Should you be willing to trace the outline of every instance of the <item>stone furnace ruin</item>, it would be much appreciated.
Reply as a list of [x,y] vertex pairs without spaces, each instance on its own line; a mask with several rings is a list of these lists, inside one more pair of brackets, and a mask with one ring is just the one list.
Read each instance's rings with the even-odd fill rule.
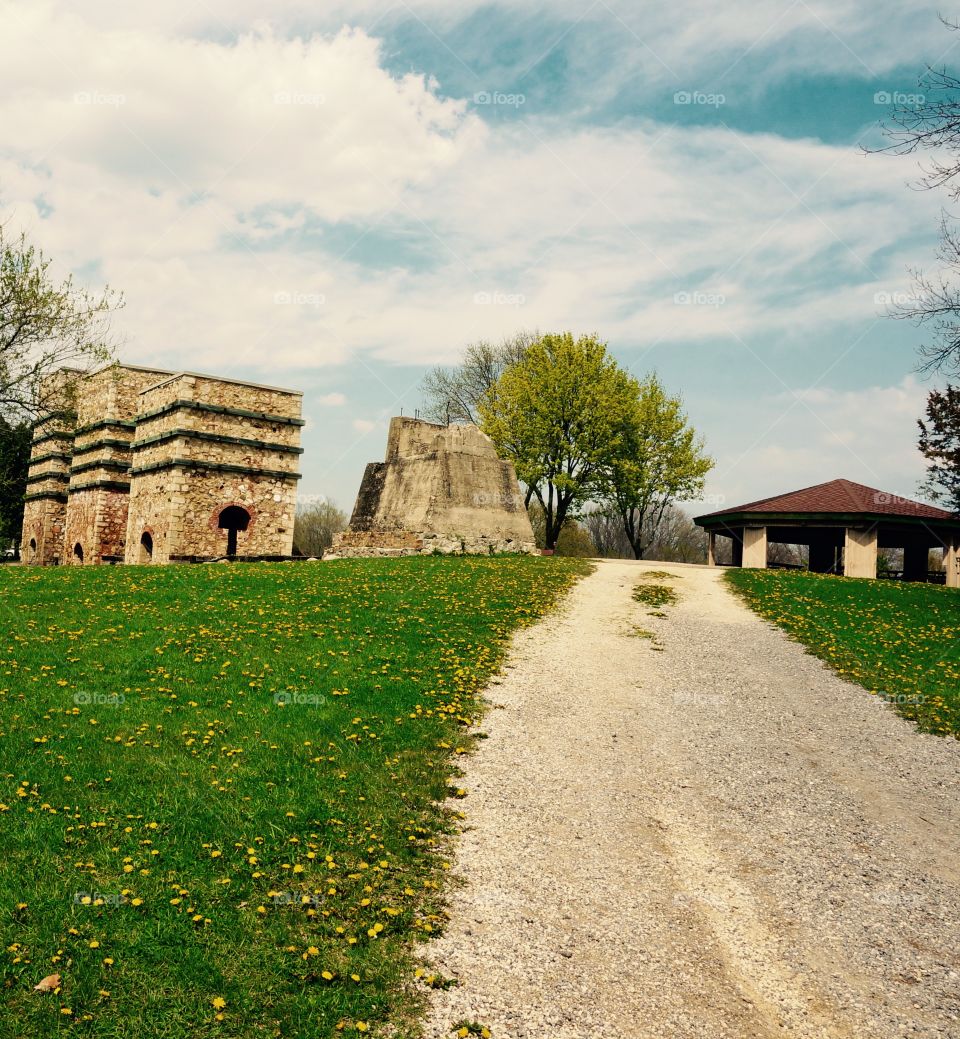
[[302,395],[298,392],[210,376],[115,364],[88,375],[63,369],[46,384],[60,404],[35,426],[26,498],[21,558],[26,564],[163,563],[230,556],[288,556],[292,550],[297,485]]
[[422,554],[430,552],[484,554],[499,552],[535,553],[534,536],[512,463],[499,459],[491,440],[475,425],[440,425],[417,419],[398,417],[391,420],[385,461],[367,464],[348,530],[336,536],[329,557],[386,556]]

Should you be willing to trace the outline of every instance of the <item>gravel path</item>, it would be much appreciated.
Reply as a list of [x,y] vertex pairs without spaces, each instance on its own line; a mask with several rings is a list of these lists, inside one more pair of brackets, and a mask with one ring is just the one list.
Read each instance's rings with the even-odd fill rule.
[[[494,705],[483,725],[489,737],[466,765],[465,830],[457,845],[456,871],[466,883],[455,890],[448,932],[427,949],[435,965],[461,985],[433,995],[426,1035],[438,1039],[464,1018],[491,1027],[494,1039],[830,1037],[960,1037],[960,742],[919,734],[878,699],[830,674],[818,661],[749,612],[722,585],[719,571],[700,567],[607,561],[573,590],[562,612],[519,635],[503,678],[488,691]],[[644,570],[668,570],[681,601],[658,619],[630,596]],[[656,633],[656,643],[630,633],[636,626]]]

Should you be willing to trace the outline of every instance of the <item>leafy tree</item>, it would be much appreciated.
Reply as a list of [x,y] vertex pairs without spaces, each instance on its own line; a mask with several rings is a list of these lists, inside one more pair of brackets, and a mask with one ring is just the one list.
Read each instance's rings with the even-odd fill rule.
[[656,375],[651,374],[642,381],[632,400],[627,422],[621,425],[620,435],[605,470],[605,483],[602,500],[620,516],[624,531],[637,559],[642,558],[654,539],[668,509],[674,502],[696,497],[703,491],[704,479],[715,463],[703,451],[703,442],[688,423],[679,398],[670,397]]
[[0,413],[10,419],[20,416],[35,416],[47,410],[59,410],[63,402],[48,399],[52,389],[46,377],[63,367],[90,367],[108,361],[113,352],[107,340],[108,314],[122,305],[122,298],[107,289],[98,297],[75,288],[71,276],[60,282],[53,277],[50,261],[23,236],[12,240],[5,237],[4,228],[0,224]]
[[588,531],[577,520],[568,518],[558,537],[555,551],[557,555],[569,557],[592,558],[597,556],[597,550]]
[[545,516],[545,547],[554,549],[565,521],[601,487],[606,467],[622,447],[637,391],[637,383],[615,363],[596,336],[585,336],[575,340],[571,333],[544,335],[529,344],[521,360],[507,367],[484,395],[477,406],[483,430],[491,437],[500,455],[512,461],[521,480],[543,508]]
[[333,535],[347,528],[348,516],[330,500],[322,500],[305,506],[298,510],[295,520],[294,533],[294,551],[305,556],[319,557],[332,545]]
[[537,333],[521,332],[496,344],[482,340],[466,346],[461,364],[453,367],[435,367],[425,377],[421,387],[424,397],[423,415],[428,419],[437,422],[464,422],[479,424],[479,402],[509,366],[522,360],[528,348],[537,338]]
[[32,437],[31,424],[24,422],[13,424],[0,416],[0,549],[6,549],[11,541],[18,542],[21,536],[23,507],[23,498],[25,493]]
[[[556,542],[555,553],[561,556],[592,558],[599,554],[591,534],[584,524],[568,517],[561,530]],[[540,548],[545,547],[546,522],[544,510],[538,502],[532,502],[528,509],[536,544]]]
[[926,421],[918,420],[920,432],[919,449],[929,463],[926,479],[921,490],[950,510],[960,512],[960,387],[948,385],[944,390],[933,390],[928,396],[926,408]]

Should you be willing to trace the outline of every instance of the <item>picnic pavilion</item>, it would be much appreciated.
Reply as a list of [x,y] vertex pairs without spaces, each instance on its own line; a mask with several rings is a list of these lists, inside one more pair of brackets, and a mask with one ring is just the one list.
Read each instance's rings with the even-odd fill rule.
[[770,543],[809,545],[809,570],[865,578],[876,578],[878,549],[904,549],[903,580],[928,581],[928,554],[931,549],[943,549],[946,585],[960,587],[960,515],[844,479],[835,480],[700,516],[694,522],[708,531],[708,564],[717,565],[717,537],[731,538],[733,566],[764,568],[769,564],[767,550]]

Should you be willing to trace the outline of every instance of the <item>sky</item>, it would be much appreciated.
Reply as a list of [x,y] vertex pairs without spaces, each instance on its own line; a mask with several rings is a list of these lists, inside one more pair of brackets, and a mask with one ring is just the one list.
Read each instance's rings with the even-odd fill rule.
[[742,0],[738,3],[631,0],[327,2],[225,0],[0,2],[0,216],[9,234],[24,230],[62,272],[95,292],[107,283],[126,297],[114,324],[121,360],[288,386],[305,392],[301,497],[327,496],[350,511],[366,462],[382,459],[389,417],[421,406],[420,380],[431,365],[455,363],[468,343],[528,330],[597,333],[620,362],[639,377],[652,369],[683,402],[716,464],[693,514],[840,477],[914,497],[924,472],[915,429],[933,380],[915,371],[923,330],[887,317],[888,303],[911,290],[910,268],[932,269],[944,192],[917,190],[917,159],[867,153],[893,97],[910,100],[925,66],[960,66],[960,33],[948,31],[925,0]]

